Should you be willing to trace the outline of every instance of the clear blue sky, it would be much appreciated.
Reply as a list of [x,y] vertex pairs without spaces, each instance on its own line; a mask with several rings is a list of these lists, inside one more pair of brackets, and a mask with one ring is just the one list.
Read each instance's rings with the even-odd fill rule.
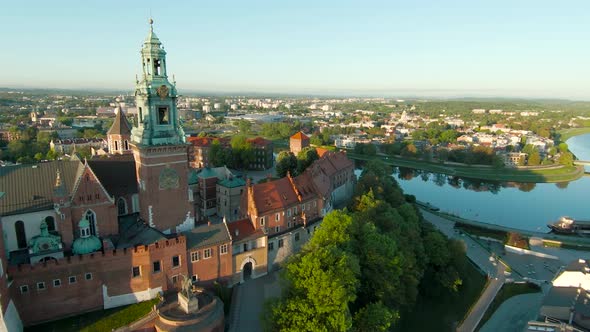
[[1,40],[0,59],[3,67],[0,73],[0,86],[17,87],[133,89],[135,74],[140,72],[140,46],[148,31],[147,19],[152,12],[156,32],[168,53],[168,73],[175,73],[180,91],[199,91],[382,94],[390,95],[497,96],[553,97],[590,99],[590,1],[531,1],[525,0],[465,1],[342,1],[273,0],[265,1],[110,1],[23,1],[4,1],[0,13]]

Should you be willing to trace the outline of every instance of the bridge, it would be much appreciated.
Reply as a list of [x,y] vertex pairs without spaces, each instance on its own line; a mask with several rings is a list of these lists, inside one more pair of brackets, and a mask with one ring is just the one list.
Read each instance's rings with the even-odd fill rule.
[[574,165],[589,166],[590,166],[590,161],[578,160],[574,160]]

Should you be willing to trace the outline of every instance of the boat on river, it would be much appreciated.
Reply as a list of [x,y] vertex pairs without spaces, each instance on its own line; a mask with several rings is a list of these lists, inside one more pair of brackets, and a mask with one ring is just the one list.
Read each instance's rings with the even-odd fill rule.
[[557,221],[553,223],[546,225],[550,228],[552,232],[563,234],[586,235],[590,235],[590,221],[575,220],[572,218],[563,216]]

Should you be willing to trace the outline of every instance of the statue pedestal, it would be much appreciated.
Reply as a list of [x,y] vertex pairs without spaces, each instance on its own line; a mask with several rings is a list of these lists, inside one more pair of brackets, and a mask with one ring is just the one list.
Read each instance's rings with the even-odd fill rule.
[[183,294],[180,291],[178,294],[178,303],[181,309],[187,314],[193,313],[198,311],[199,308],[198,303],[198,299],[195,297],[188,298]]

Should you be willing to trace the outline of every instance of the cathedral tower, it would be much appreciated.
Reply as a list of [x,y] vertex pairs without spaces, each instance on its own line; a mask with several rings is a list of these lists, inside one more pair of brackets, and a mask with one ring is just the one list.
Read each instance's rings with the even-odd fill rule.
[[168,80],[166,69],[166,53],[160,41],[153,31],[153,22],[150,18],[150,30],[141,50],[143,77],[136,82],[137,125],[131,131],[131,146],[136,164],[136,172],[139,190],[140,216],[152,226],[164,232],[177,232],[192,228],[194,224],[194,211],[191,194],[188,187],[188,159],[184,133],[180,125],[176,106],[177,94],[176,86]]

